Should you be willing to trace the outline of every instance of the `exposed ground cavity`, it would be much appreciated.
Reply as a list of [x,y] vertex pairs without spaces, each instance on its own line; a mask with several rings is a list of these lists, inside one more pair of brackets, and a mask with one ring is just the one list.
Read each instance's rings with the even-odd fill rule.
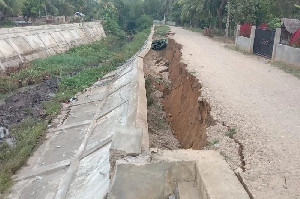
[[148,54],[144,57],[144,65],[146,84],[147,103],[148,109],[147,116],[149,132],[149,139],[151,148],[158,148],[162,149],[173,150],[181,148],[179,141],[174,137],[174,133],[167,119],[167,115],[162,105],[164,93],[172,87],[168,79],[168,73],[167,62],[162,58],[161,51],[150,50]]
[[[207,141],[206,128],[214,123],[214,122],[210,114],[210,107],[208,103],[201,98],[201,94],[200,92],[201,86],[197,78],[186,70],[186,64],[181,63],[181,45],[177,44],[174,40],[169,39],[168,45],[166,49],[159,51],[150,50],[144,59],[144,63],[146,78],[146,85],[148,104],[148,118],[150,142],[150,147],[154,147],[172,149],[176,149],[174,146],[185,148],[199,149],[206,145]],[[175,143],[178,139],[180,145]]]

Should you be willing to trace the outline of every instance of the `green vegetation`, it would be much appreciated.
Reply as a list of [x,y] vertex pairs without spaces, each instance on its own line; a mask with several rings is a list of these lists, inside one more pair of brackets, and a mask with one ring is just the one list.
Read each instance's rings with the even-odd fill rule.
[[221,151],[220,154],[221,155],[225,158],[226,162],[227,160],[231,160],[231,159],[225,152]]
[[241,53],[248,56],[253,56],[254,58],[254,54],[250,53],[246,51],[240,50],[236,45],[228,44],[229,45],[225,45],[224,47],[231,50]]
[[[263,23],[268,23],[273,28],[278,25],[278,19],[285,17],[288,18],[299,18],[300,14],[300,10],[296,4],[298,0],[285,1],[279,0],[250,0],[246,1],[242,0],[200,0],[202,1],[194,0],[177,0],[172,3],[167,16],[167,20],[171,19],[178,24],[186,26],[203,28],[208,27],[214,30],[218,29],[223,30],[226,28],[233,30],[237,23],[251,23],[254,25],[259,25]],[[229,22],[229,24],[225,23]]]
[[233,137],[233,135],[237,133],[235,128],[233,128],[229,130],[225,133],[225,136],[227,136],[231,138]]
[[213,139],[213,140],[208,142],[208,146],[212,146],[219,143],[219,140],[217,139]]
[[299,67],[287,64],[280,62],[272,62],[271,66],[272,64],[273,66],[282,70],[293,75],[294,76],[300,79],[300,71]]
[[11,186],[12,183],[11,176],[26,162],[27,158],[32,152],[35,146],[38,142],[44,135],[46,127],[47,121],[36,121],[29,119],[23,120],[23,122],[12,127],[10,131],[11,135],[16,139],[17,144],[14,148],[10,148],[9,146],[5,144],[1,145],[0,152],[0,193],[1,193]]
[[194,27],[185,27],[183,28],[191,31],[194,32],[201,32],[202,34],[203,30],[202,28]]
[[151,96],[151,91],[152,93],[151,88],[151,79],[147,78],[146,77],[145,84],[146,91],[147,105],[148,107],[153,105],[154,101],[152,97]]
[[166,38],[166,34],[170,31],[170,28],[168,26],[162,25],[156,25],[155,27],[155,31],[154,35],[155,39],[159,39]]

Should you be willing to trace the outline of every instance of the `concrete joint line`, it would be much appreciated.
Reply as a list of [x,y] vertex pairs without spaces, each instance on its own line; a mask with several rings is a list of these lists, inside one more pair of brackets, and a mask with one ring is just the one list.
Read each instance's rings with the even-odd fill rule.
[[68,160],[65,160],[48,165],[37,169],[36,170],[31,172],[25,173],[25,175],[14,178],[14,181],[19,181],[24,180],[41,175],[48,174],[48,173],[62,169],[70,165],[70,159],[66,159]]
[[93,118],[92,122],[89,126],[87,130],[84,138],[75,156],[63,178],[60,183],[58,189],[54,198],[57,199],[62,199],[66,198],[67,193],[70,187],[72,180],[78,169],[80,162],[81,158],[83,155],[85,149],[88,142],[88,140],[91,135],[97,124],[97,118],[100,118],[101,111],[107,101],[107,98],[109,90],[112,84],[110,84],[106,90],[105,98],[105,102],[97,109],[96,113]]
[[44,50],[47,50],[48,48],[46,44],[44,43],[39,34],[36,34],[36,35],[42,43],[44,46]]
[[98,99],[100,100],[93,100],[88,102],[80,103],[75,103],[70,105],[70,107],[74,107],[83,105],[90,104],[96,102],[100,102],[104,100],[102,99]]
[[22,37],[30,47],[32,50],[33,52],[34,50],[34,49],[30,44],[28,40],[25,36]]
[[[52,39],[53,39],[56,44],[56,46],[54,47],[59,46],[61,45],[55,40],[56,39],[52,36],[51,32],[49,34]],[[55,49],[55,47],[53,50],[56,52],[55,53],[59,52],[56,50]]]
[[19,58],[21,63],[24,63],[25,62],[23,57],[22,57],[20,52],[16,46],[9,40],[6,40],[8,43],[12,48],[15,52]]
[[81,159],[81,160],[85,158],[96,151],[110,143],[112,140],[112,135],[107,138],[101,141],[95,146],[90,149],[84,153],[82,154]]
[[67,129],[81,126],[86,125],[92,123],[92,120],[85,120],[85,121],[73,124],[66,125],[61,127],[56,130],[59,131]]
[[130,81],[126,83],[115,90],[110,93],[109,93],[107,97],[108,97],[113,94],[122,89],[131,83],[131,81]]
[[109,114],[115,110],[120,107],[127,102],[129,101],[128,100],[124,101],[115,107],[108,111],[99,116],[96,120],[97,125],[99,122],[98,121],[104,117],[105,117]]
[[[61,31],[59,32],[58,32],[62,37],[63,39],[64,37],[65,44],[69,44],[69,43],[63,35],[62,33],[61,35]],[[63,45],[62,43],[61,45]]]
[[[124,73],[119,75],[119,74],[112,75],[110,80],[107,80],[107,84],[106,81],[104,85],[98,85],[100,86],[104,86],[115,81],[120,78],[132,71],[134,69],[130,69],[130,70]],[[122,70],[119,72],[123,72],[127,67]],[[108,78],[110,78],[109,76]],[[126,83],[125,85],[127,85]]]

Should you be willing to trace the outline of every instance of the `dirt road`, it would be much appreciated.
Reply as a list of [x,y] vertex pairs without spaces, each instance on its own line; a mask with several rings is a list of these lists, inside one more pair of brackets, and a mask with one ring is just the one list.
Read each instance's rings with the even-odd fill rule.
[[[200,34],[172,26],[172,30],[176,33],[172,38],[182,45],[183,60],[188,66],[188,70],[195,74],[202,84],[202,96],[210,103],[212,110],[211,114],[218,123],[209,128],[207,133],[213,148],[220,151],[235,172],[239,172],[244,182],[254,198],[264,199],[269,198],[300,198],[300,84],[300,80],[273,67],[266,60],[249,56],[224,48],[224,44],[216,42]],[[231,131],[232,137],[231,139],[228,132],[228,128],[235,129]]]

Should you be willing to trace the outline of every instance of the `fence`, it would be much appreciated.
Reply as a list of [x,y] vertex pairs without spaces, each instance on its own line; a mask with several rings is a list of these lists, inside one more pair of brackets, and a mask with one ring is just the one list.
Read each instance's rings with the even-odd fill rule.
[[240,35],[240,25],[238,25],[237,28],[235,44],[239,49],[247,52],[256,54],[272,59],[272,61],[278,61],[293,65],[300,66],[300,49],[291,47],[291,46],[280,44],[281,36],[282,32],[281,28],[277,28],[275,31],[267,30],[259,30],[254,26],[252,25],[250,38],[244,37]]

